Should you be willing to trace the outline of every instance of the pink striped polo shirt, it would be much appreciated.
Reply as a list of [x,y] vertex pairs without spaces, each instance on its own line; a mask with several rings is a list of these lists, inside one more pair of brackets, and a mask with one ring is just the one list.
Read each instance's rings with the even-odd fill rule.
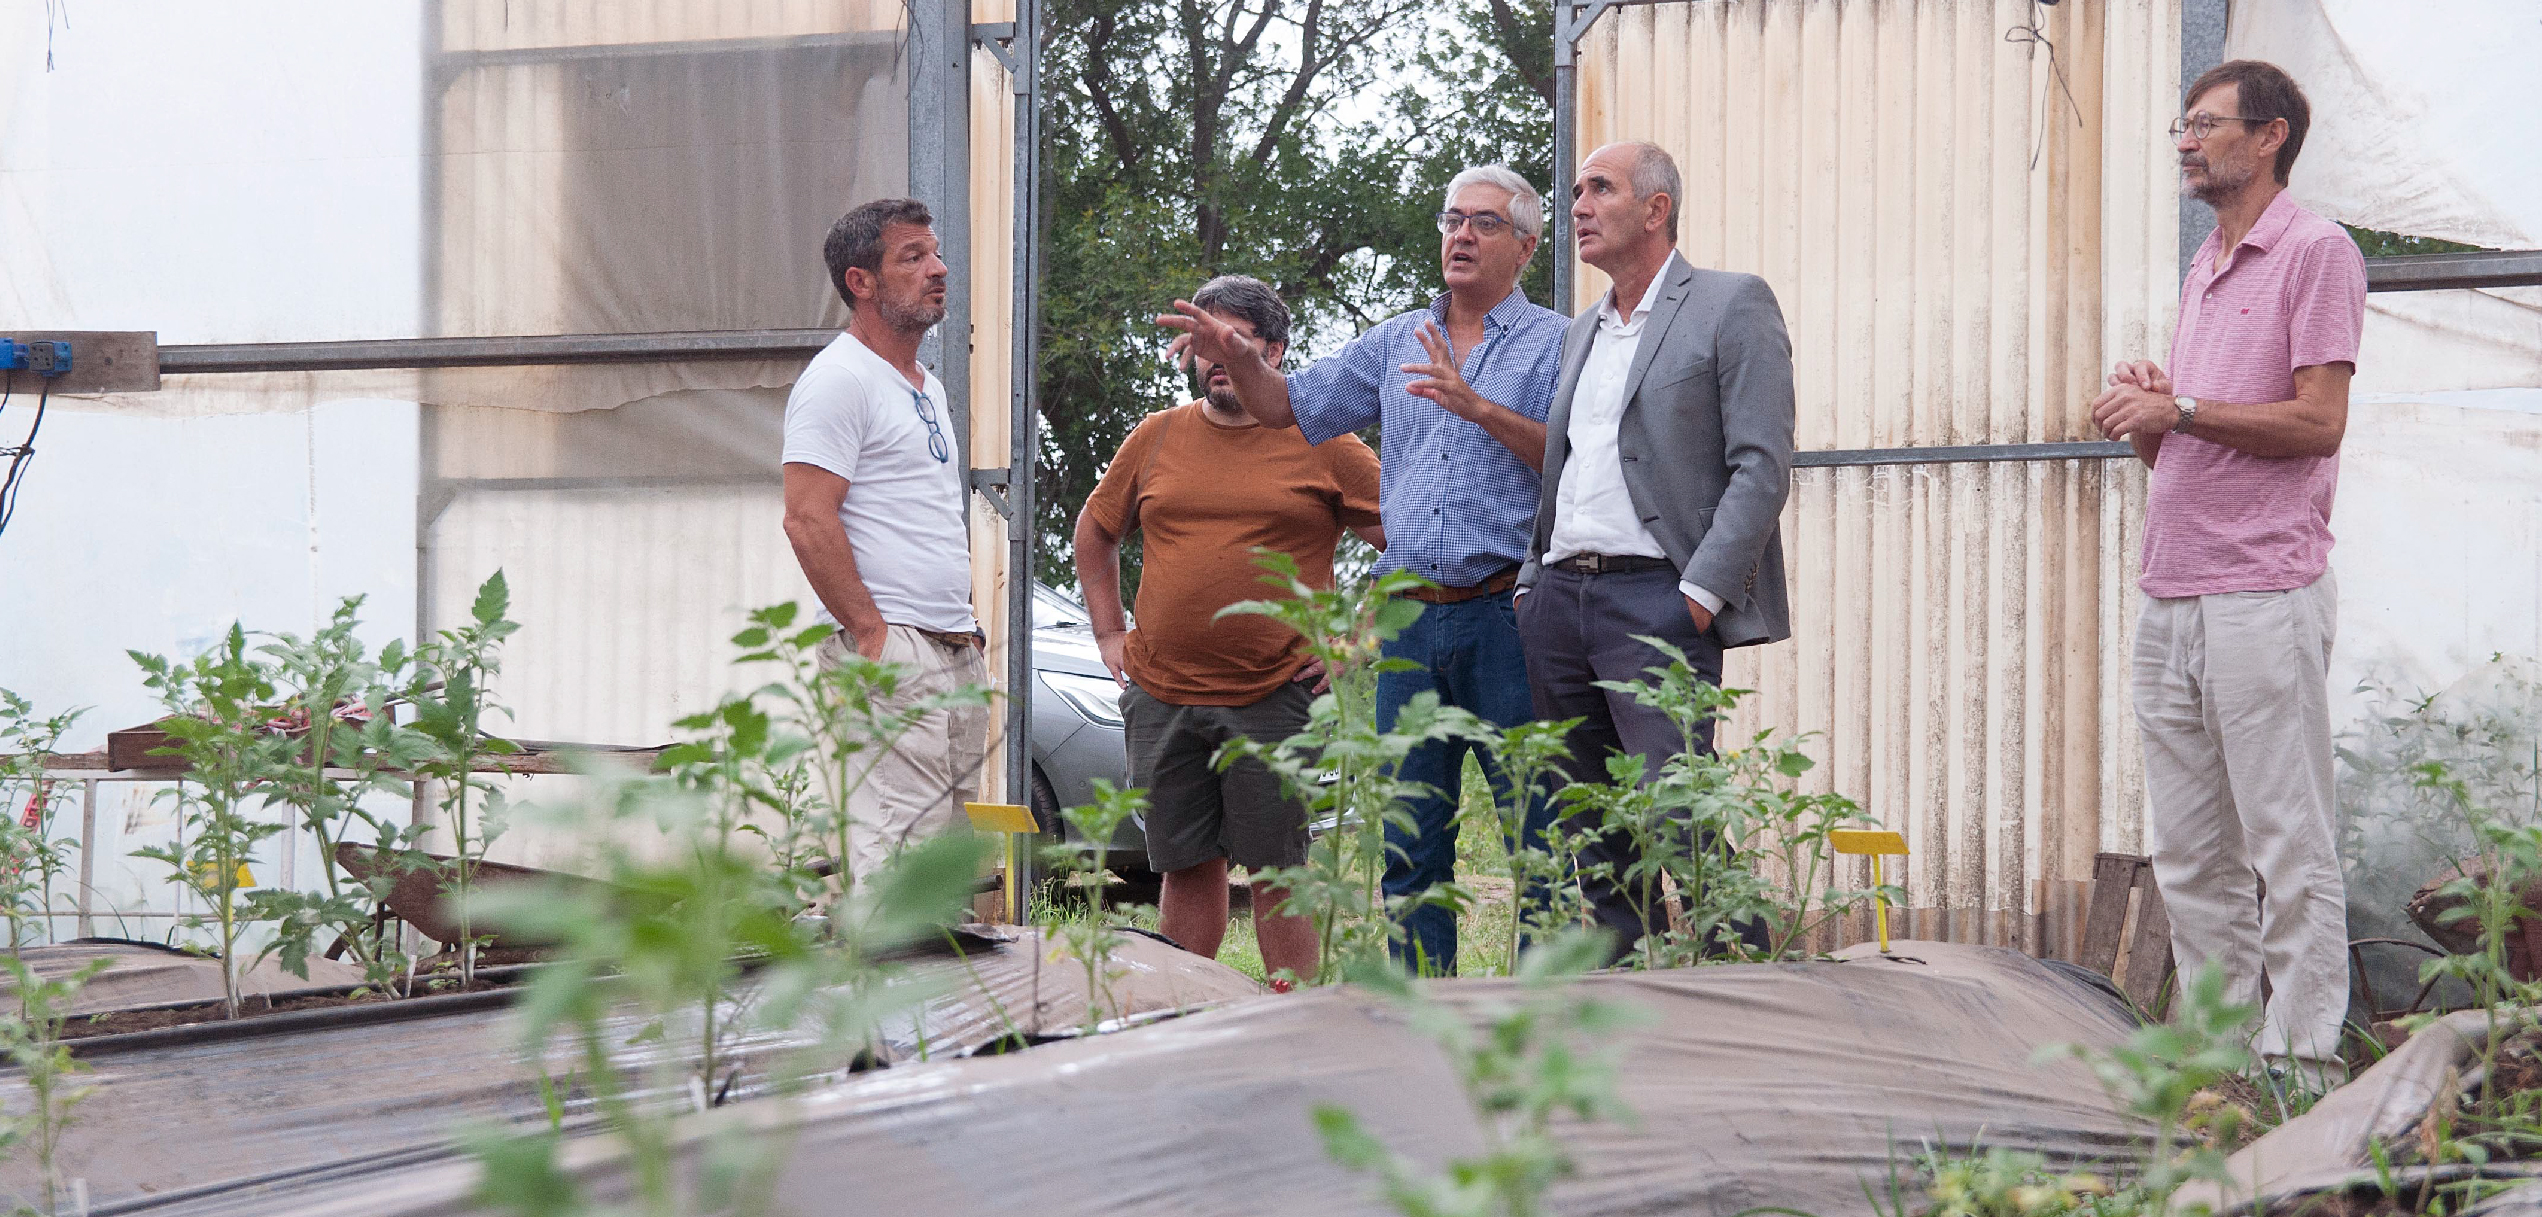
[[[2367,285],[2361,254],[2344,229],[2302,208],[2282,190],[2244,238],[2226,270],[2216,272],[2221,233],[2212,231],[2195,256],[2185,282],[2169,367],[2176,393],[2205,401],[2259,403],[2292,400],[2298,368],[2357,360]],[[2256,456],[2190,435],[2165,435],[2151,475],[2139,587],[2150,597],[2172,598],[2231,592],[2288,590],[2308,585],[2325,573],[2333,540],[2328,528],[2337,478],[2338,457],[2273,458]]]

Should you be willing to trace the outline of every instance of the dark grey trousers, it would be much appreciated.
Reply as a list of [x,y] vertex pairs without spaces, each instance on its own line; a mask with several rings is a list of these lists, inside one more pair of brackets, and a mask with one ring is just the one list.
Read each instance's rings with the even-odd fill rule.
[[[1607,781],[1606,758],[1617,752],[1637,753],[1646,760],[1646,778],[1683,747],[1681,732],[1660,710],[1637,703],[1628,693],[1599,688],[1597,682],[1646,680],[1647,670],[1668,660],[1636,636],[1657,637],[1681,649],[1701,679],[1717,685],[1722,672],[1722,649],[1709,630],[1698,632],[1673,570],[1657,570],[1589,575],[1546,567],[1531,592],[1520,599],[1517,611],[1536,716],[1549,722],[1579,717],[1564,770],[1570,781]],[[1664,916],[1655,908],[1649,925],[1620,883],[1640,853],[1629,837],[1616,833],[1595,837],[1579,856],[1583,867],[1604,861],[1612,867],[1607,878],[1582,877],[1582,891],[1597,919],[1616,934],[1619,958],[1642,935],[1665,931]],[[1697,747],[1708,753],[1712,746],[1712,724],[1706,722],[1697,735]],[[1741,926],[1741,937],[1762,948],[1762,926]],[[1575,820],[1573,830],[1595,827]]]

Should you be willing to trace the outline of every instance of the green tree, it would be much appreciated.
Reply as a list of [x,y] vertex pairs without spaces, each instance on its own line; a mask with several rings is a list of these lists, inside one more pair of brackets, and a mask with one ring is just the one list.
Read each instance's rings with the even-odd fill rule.
[[[1168,366],[1154,315],[1216,273],[1252,273],[1277,287],[1300,317],[1293,350],[1321,352],[1437,291],[1436,195],[1459,166],[1503,159],[1542,184],[1550,161],[1550,6],[1542,0],[1101,0],[1061,0],[1050,9],[1045,74],[1049,109],[1048,220],[1039,389],[1044,429],[1036,489],[1040,554],[1049,582],[1074,580],[1070,535],[1074,516],[1122,440],[1145,414],[1188,398],[1193,386]],[[1541,301],[1551,259],[1540,253],[1529,289]]]

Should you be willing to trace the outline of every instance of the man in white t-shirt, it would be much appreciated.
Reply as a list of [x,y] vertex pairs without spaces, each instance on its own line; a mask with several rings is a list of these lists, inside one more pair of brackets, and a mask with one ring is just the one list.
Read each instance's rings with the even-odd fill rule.
[[[972,612],[964,479],[947,427],[945,388],[916,358],[920,339],[945,316],[947,275],[927,207],[914,199],[885,199],[859,206],[833,225],[824,246],[829,275],[851,310],[850,326],[811,361],[794,385],[784,419],[785,532],[828,620],[841,629],[821,647],[824,663],[842,663],[850,651],[901,667],[903,675],[882,715],[967,686],[987,686],[982,636]],[[869,876],[902,844],[941,832],[976,793],[985,757],[987,709],[976,703],[928,712],[880,759],[849,800],[850,876]]]

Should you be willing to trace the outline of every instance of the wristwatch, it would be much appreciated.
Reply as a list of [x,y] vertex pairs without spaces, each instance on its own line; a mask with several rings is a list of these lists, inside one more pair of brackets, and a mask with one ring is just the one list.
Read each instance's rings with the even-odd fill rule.
[[2194,422],[2198,409],[2198,401],[2192,397],[2183,395],[2175,397],[2175,406],[2178,412],[2178,418],[2175,424],[2170,430],[2174,433],[2187,433]]

